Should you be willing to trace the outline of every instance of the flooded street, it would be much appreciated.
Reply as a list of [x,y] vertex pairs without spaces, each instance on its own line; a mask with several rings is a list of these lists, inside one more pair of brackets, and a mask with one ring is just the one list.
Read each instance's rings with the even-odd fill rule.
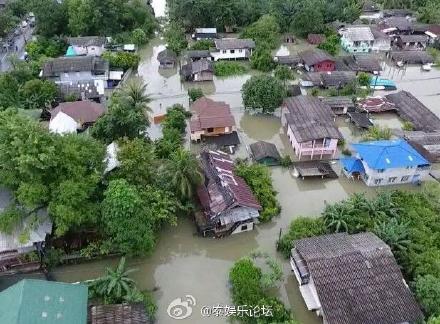
[[[153,290],[158,306],[157,318],[159,323],[227,323],[225,318],[201,318],[200,308],[205,305],[231,304],[228,280],[228,272],[235,261],[255,250],[265,251],[277,259],[283,266],[285,274],[284,279],[279,288],[279,296],[293,312],[300,323],[313,324],[321,322],[312,312],[308,312],[299,293],[297,282],[291,273],[288,262],[276,252],[275,243],[278,238],[280,230],[286,231],[287,227],[294,218],[300,216],[314,217],[320,214],[326,202],[331,203],[339,201],[356,192],[364,193],[369,196],[375,195],[374,189],[368,188],[361,182],[354,182],[343,177],[332,180],[313,179],[304,181],[293,177],[289,171],[280,167],[275,167],[270,170],[282,209],[281,215],[268,224],[259,225],[256,230],[222,239],[210,239],[197,237],[194,223],[188,219],[180,219],[177,227],[164,227],[153,256],[129,260],[129,266],[139,269],[133,276],[141,289]],[[177,69],[164,72],[158,70],[157,53],[165,48],[164,40],[157,38],[141,51],[142,60],[139,69],[139,75],[148,85],[148,90],[153,100],[151,104],[154,114],[165,113],[167,107],[177,103],[188,107],[187,91],[190,86],[201,87],[206,95],[213,100],[224,101],[230,105],[238,126],[241,143],[239,150],[234,157],[247,157],[247,145],[262,139],[276,144],[282,155],[294,154],[282,130],[280,119],[275,116],[251,115],[243,109],[240,88],[252,74],[228,78],[215,78],[213,82],[196,83],[192,85],[181,83]],[[397,80],[398,89],[410,91],[440,117],[440,70],[422,73],[419,68],[408,68],[405,74],[397,72],[388,66],[382,75]],[[74,282],[94,278],[102,274],[106,266],[114,265],[119,261],[113,258],[89,263],[59,267],[52,272],[58,281]],[[188,294],[193,295],[197,301],[192,315],[189,319],[178,321],[171,319],[166,312],[169,303],[177,297],[183,297]],[[361,136],[360,132],[341,117],[336,121],[347,142],[357,141]],[[401,128],[401,122],[393,113],[372,117],[377,124],[394,128]],[[165,1],[152,1],[157,16],[163,16],[165,12]],[[150,133],[152,138],[160,136],[160,126],[153,126]],[[290,48],[283,47],[280,50],[283,55]],[[198,147],[192,144],[191,149],[197,151]],[[392,189],[400,188],[395,185]]]

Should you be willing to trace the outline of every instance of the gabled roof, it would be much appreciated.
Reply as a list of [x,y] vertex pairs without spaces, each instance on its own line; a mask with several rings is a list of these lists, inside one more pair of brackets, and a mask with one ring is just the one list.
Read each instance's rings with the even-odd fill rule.
[[311,66],[326,61],[331,61],[335,62],[334,58],[325,52],[319,49],[310,49],[312,50],[307,50],[299,53],[299,55],[306,65]]
[[251,39],[226,38],[222,38],[224,39],[218,39],[214,40],[215,44],[217,50],[240,49],[251,49],[255,48],[255,42]]
[[324,72],[320,73],[322,84],[325,87],[341,87],[346,85],[356,80],[356,76],[355,72],[349,71],[333,71],[331,72]]
[[202,166],[206,177],[208,181],[203,185],[198,188],[198,196],[204,208],[210,219],[213,219],[220,215],[224,212],[238,206],[260,210],[261,206],[244,180],[233,172],[235,168],[234,163],[228,155],[219,151],[201,152]]
[[66,40],[69,45],[76,46],[85,47],[92,46],[96,46],[100,47],[106,44],[106,39],[105,37],[97,36],[87,36],[83,37],[70,37]]
[[347,107],[355,107],[355,105],[353,101],[353,98],[349,96],[335,96],[331,97],[321,97],[320,100],[332,108]]
[[59,75],[61,73],[90,71],[95,74],[103,73],[108,72],[109,68],[109,62],[99,57],[89,56],[77,56],[75,57],[61,57],[52,59],[45,63],[43,68],[42,77],[51,77]]
[[349,41],[373,41],[374,37],[369,27],[349,27],[340,31],[340,32],[344,38],[351,40]]
[[52,324],[86,324],[87,316],[87,310],[88,290],[87,286],[79,284],[72,284],[49,281],[25,279],[1,292],[0,293],[0,323],[17,324],[43,323]]
[[82,123],[88,123],[95,122],[105,111],[104,106],[91,101],[85,100],[86,101],[65,102],[61,103],[55,108],[51,112],[51,119],[55,118],[55,117],[60,111],[69,116],[77,122]]
[[393,51],[392,50],[390,58],[396,62],[400,61],[407,64],[424,64],[433,63],[434,61],[433,57],[428,53],[425,51]]
[[412,22],[405,17],[388,17],[390,18],[386,18],[378,25],[380,25],[382,30],[389,28],[396,28],[400,31],[410,31],[412,28]]
[[194,59],[197,58],[207,58],[211,56],[209,50],[189,50],[187,53],[187,57],[190,58]]
[[260,141],[255,143],[250,144],[250,149],[255,160],[259,161],[265,158],[272,158],[276,160],[280,160],[281,158],[280,154],[279,153],[275,144],[266,142],[264,141]]
[[158,53],[157,58],[159,62],[170,62],[168,61],[175,62],[177,59],[177,54],[172,51],[173,50],[166,49]]
[[423,315],[415,299],[406,285],[398,265],[389,247],[373,233],[362,233],[351,235],[344,233],[333,234],[307,238],[296,241],[294,251],[298,253],[306,263],[310,276],[314,283],[326,323],[331,324],[369,324],[373,323],[392,324],[408,322],[412,323],[423,319]]
[[317,97],[307,96],[298,96],[285,99],[284,104],[288,111],[285,115],[288,124],[294,134],[295,138],[299,143],[313,140],[326,138],[341,139],[342,136],[334,122],[334,115],[330,107],[322,102]]
[[380,62],[375,56],[371,55],[353,55],[349,56],[343,57],[343,60],[350,70],[358,72],[368,72],[372,73],[382,71],[381,67]]
[[427,160],[402,138],[397,140],[385,140],[365,142],[356,144],[352,144],[353,149],[358,153],[360,158],[369,166],[369,168],[378,170],[383,169],[397,168],[414,167],[429,164]]
[[190,121],[190,128],[192,132],[201,130],[209,128],[224,127],[230,127],[235,126],[235,119],[231,113],[229,105],[223,102],[217,102],[205,97],[197,99],[192,105],[190,110],[194,113]]
[[428,37],[425,35],[399,35],[398,38],[404,43],[427,43],[428,41]]

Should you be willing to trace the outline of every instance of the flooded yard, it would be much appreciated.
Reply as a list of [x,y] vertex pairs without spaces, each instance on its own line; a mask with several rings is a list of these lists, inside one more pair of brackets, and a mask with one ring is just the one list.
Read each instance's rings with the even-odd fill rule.
[[[256,230],[222,239],[208,239],[197,236],[195,226],[190,219],[180,219],[177,227],[164,227],[153,256],[129,260],[129,266],[139,269],[133,276],[141,289],[153,290],[158,306],[157,318],[159,323],[176,323],[166,313],[169,303],[176,298],[190,294],[196,298],[197,304],[191,317],[179,322],[186,323],[224,323],[228,321],[224,318],[201,318],[200,308],[205,305],[231,304],[228,280],[228,271],[236,260],[255,250],[265,251],[276,258],[283,265],[285,276],[278,293],[280,297],[293,312],[300,323],[313,324],[321,322],[312,312],[308,312],[300,295],[296,281],[290,271],[289,264],[276,252],[275,245],[281,228],[284,232],[292,220],[299,216],[317,217],[327,203],[337,202],[356,192],[370,196],[374,195],[375,190],[367,187],[360,182],[355,182],[343,177],[332,180],[313,179],[304,181],[293,177],[289,170],[274,166],[271,171],[275,188],[278,192],[278,199],[282,206],[281,215],[268,224],[260,224]],[[238,126],[240,139],[242,143],[235,157],[246,157],[248,145],[259,140],[263,140],[275,143],[282,154],[294,154],[282,130],[279,117],[273,116],[253,115],[243,110],[240,89],[244,82],[250,78],[251,74],[228,78],[214,78],[213,82],[189,84],[180,82],[179,70],[159,71],[156,55],[165,48],[164,40],[157,38],[141,51],[142,61],[139,67],[139,75],[148,85],[148,90],[153,99],[151,104],[154,114],[165,113],[167,107],[177,103],[188,107],[187,89],[192,86],[201,87],[206,95],[213,100],[224,101],[230,105]],[[440,71],[434,70],[428,73],[421,72],[419,68],[408,68],[404,73],[387,66],[383,75],[396,80],[399,90],[410,91],[434,112],[440,116],[439,94],[440,90]],[[77,265],[60,267],[53,271],[54,277],[60,281],[74,282],[94,278],[102,274],[106,266],[114,265],[119,261],[114,258]],[[361,132],[345,121],[344,117],[338,117],[337,124],[347,143],[358,140],[361,136]],[[375,123],[392,128],[401,128],[401,122],[395,114],[381,114],[373,117]],[[152,1],[157,15],[163,15],[166,8]],[[154,138],[160,136],[160,126],[153,126],[149,134]],[[283,53],[293,48],[284,46],[279,50]],[[191,145],[192,150],[197,151],[197,145]],[[404,187],[412,190],[416,187]],[[301,48],[308,44],[300,44]]]

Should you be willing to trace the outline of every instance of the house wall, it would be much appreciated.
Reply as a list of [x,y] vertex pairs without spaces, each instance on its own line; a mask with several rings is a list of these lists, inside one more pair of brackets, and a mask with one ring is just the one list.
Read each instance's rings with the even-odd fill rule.
[[397,43],[399,47],[399,48],[403,50],[413,50],[417,51],[418,50],[422,51],[426,49],[427,45],[427,43],[414,42],[404,43],[400,40],[399,39]]
[[[412,168],[398,168],[386,169],[381,172],[377,170],[369,168],[365,162],[362,162],[365,168],[365,172],[362,176],[363,181],[365,182],[367,186],[382,186],[400,184],[411,183],[416,181],[425,179],[429,174],[431,167],[423,168],[414,167]],[[380,182],[379,179],[383,179]]]
[[367,53],[371,51],[371,49],[373,42],[368,41],[364,41],[354,42],[344,36],[342,36],[341,41],[341,45],[344,50],[350,53]]
[[391,49],[391,41],[388,39],[377,39],[373,42],[372,51],[378,52],[381,51],[390,51]]
[[329,143],[327,145],[323,145],[323,139],[318,139],[313,141],[300,143],[297,141],[291,128],[287,124],[287,135],[296,155],[297,155],[300,160],[303,156],[312,159],[321,159],[325,156],[331,155],[334,156],[337,151],[337,147],[338,139],[328,139]]
[[251,222],[239,225],[231,234],[236,234],[244,232],[251,231],[254,229],[254,225],[255,225],[253,221],[251,221]]
[[160,62],[160,63],[159,67],[165,69],[171,69],[175,67],[175,63],[170,61],[168,62]]
[[74,82],[86,80],[94,81],[95,80],[100,80],[107,81],[108,79],[108,73],[106,73],[102,75],[95,75],[90,71],[82,71],[78,72],[74,72],[60,73],[60,75],[55,77],[49,78],[50,79],[56,83]]
[[252,49],[233,49],[229,50],[218,50],[214,52],[211,52],[211,56],[213,57],[214,61],[222,60],[225,59],[225,60],[232,59],[248,59],[252,54]]
[[308,71],[313,72],[327,72],[334,71],[335,69],[335,62],[330,60],[325,60],[327,61],[323,61],[312,66],[305,65],[305,69]]
[[236,126],[232,126],[230,127],[221,127],[215,128],[210,132],[206,129],[200,131],[194,132],[192,132],[190,136],[191,140],[196,141],[200,141],[202,136],[218,136],[220,135],[232,133],[234,131],[236,131]]
[[193,79],[193,81],[212,81],[213,79],[213,73],[208,71],[204,71],[199,73],[194,74]]

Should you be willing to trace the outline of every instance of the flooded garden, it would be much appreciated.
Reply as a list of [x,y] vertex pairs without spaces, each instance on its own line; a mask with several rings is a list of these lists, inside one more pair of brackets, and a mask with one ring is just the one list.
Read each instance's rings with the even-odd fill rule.
[[[270,223],[257,225],[256,230],[222,239],[203,238],[196,235],[196,227],[191,219],[179,218],[177,227],[168,226],[162,232],[154,252],[151,256],[129,260],[129,267],[139,269],[133,276],[140,288],[152,291],[158,304],[157,319],[159,323],[171,323],[176,322],[167,315],[167,307],[172,300],[187,295],[195,296],[197,303],[190,318],[182,321],[188,323],[225,323],[225,318],[203,318],[200,314],[201,307],[222,304],[231,304],[228,280],[228,272],[235,261],[255,250],[266,252],[277,259],[284,267],[284,279],[276,293],[293,311],[297,320],[306,324],[321,323],[320,319],[306,309],[288,262],[277,253],[275,244],[281,231],[285,231],[292,220],[299,216],[318,217],[326,204],[339,201],[354,193],[362,193],[372,197],[376,190],[366,187],[363,182],[350,180],[342,176],[338,179],[320,179],[302,180],[294,177],[290,170],[280,167],[271,167],[271,174],[282,210],[280,216],[273,219]],[[189,106],[187,91],[190,87],[200,87],[208,98],[229,104],[236,121],[241,143],[233,158],[247,157],[248,145],[256,141],[264,140],[275,144],[282,155],[294,155],[282,128],[279,116],[254,115],[244,110],[240,90],[242,86],[255,72],[227,78],[214,77],[214,81],[192,84],[181,81],[178,69],[160,71],[156,55],[165,48],[164,40],[158,36],[140,51],[141,61],[137,73],[144,81],[153,100],[150,105],[154,115],[165,113],[166,108],[174,104]],[[440,69],[422,73],[419,67],[409,67],[405,70],[399,70],[384,62],[382,75],[395,81],[399,90],[409,91],[440,117]],[[75,265],[63,266],[53,270],[52,274],[57,281],[76,282],[98,277],[106,267],[117,263],[119,259],[106,259]],[[360,132],[342,117],[338,117],[337,124],[347,143],[358,140],[361,136]],[[400,129],[403,123],[394,113],[372,116],[376,125]],[[163,15],[165,9],[164,1],[153,1],[157,17]],[[160,136],[160,125],[153,125],[149,133],[152,139]],[[285,54],[298,48],[283,46],[277,51]],[[196,153],[199,147],[188,143]],[[408,190],[415,190],[415,186],[407,186]],[[334,168],[341,174],[336,163]],[[383,95],[379,90],[374,95]],[[294,46],[307,46],[302,44]]]

